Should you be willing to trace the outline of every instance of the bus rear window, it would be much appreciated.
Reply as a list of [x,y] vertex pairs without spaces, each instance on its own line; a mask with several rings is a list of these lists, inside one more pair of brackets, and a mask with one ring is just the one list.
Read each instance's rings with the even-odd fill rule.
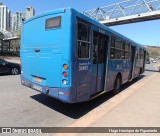
[[49,29],[61,27],[61,16],[57,16],[59,17],[55,17],[47,19],[46,22],[45,29]]

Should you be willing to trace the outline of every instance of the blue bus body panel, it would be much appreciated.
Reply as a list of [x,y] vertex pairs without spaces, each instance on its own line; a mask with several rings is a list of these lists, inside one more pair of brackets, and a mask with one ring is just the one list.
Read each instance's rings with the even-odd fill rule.
[[[34,53],[25,53],[22,58],[23,62],[23,63],[27,64],[23,67],[23,74],[21,75],[25,75],[25,77],[33,82],[35,82],[36,77],[42,78],[41,85],[52,87],[57,87],[61,86],[61,77],[60,73],[62,73],[62,70],[60,68],[62,64],[61,65],[62,59],[62,55],[60,54],[38,54],[38,56]],[[27,57],[29,59],[26,59]],[[52,59],[55,58],[57,59]],[[43,63],[44,65],[41,64]],[[24,57],[25,59],[23,59]],[[56,63],[56,67],[55,65]]]

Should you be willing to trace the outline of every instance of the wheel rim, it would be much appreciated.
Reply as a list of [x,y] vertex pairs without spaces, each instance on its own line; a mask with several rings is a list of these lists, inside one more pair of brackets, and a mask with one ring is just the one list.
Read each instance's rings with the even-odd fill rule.
[[13,68],[12,71],[13,76],[14,75],[18,74],[18,69],[17,68]]

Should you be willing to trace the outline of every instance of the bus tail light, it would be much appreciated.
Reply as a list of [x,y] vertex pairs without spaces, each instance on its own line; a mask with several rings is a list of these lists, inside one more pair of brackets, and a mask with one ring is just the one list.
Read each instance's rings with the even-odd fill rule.
[[68,65],[66,64],[64,64],[63,67],[65,70],[68,70]]
[[68,77],[68,73],[66,72],[64,72],[63,75],[64,77]]
[[68,85],[69,82],[66,80],[64,80],[62,81],[64,85]]

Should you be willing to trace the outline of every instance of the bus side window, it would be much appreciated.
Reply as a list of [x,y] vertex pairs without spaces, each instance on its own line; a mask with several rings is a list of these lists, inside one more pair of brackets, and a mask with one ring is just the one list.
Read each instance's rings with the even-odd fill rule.
[[93,38],[93,46],[94,44],[93,48],[94,46],[93,51],[93,64],[97,64],[98,62],[98,34],[96,33],[94,33]]
[[143,49],[139,48],[137,51],[137,59],[140,59],[138,60],[143,59],[144,59],[144,53]]
[[144,59],[144,50],[142,48],[140,51],[140,59]]
[[110,56],[113,60],[115,57],[114,49],[115,47],[115,37],[111,37],[111,47],[110,52]]
[[123,47],[122,50],[123,48],[122,58],[125,59],[130,59],[131,57],[131,45],[128,43],[124,41],[123,43]]
[[89,55],[90,49],[89,50],[90,46],[89,48],[90,44],[90,29],[88,25],[84,24],[79,22],[77,28],[78,28],[77,32],[78,30],[77,34],[77,38],[78,52],[78,59],[83,60],[89,59],[90,57],[90,53]]
[[98,55],[98,63],[104,63],[105,61],[105,47],[106,41],[106,37],[102,35],[100,35],[99,38],[99,42]]
[[113,59],[121,59],[122,57],[122,42],[119,38],[111,37],[111,41],[110,54],[110,58]]

